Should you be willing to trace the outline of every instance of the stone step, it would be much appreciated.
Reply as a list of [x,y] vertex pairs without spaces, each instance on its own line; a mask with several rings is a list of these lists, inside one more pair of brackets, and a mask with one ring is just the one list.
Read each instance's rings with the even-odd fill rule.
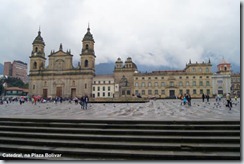
[[161,120],[163,121],[157,120],[118,120],[110,119],[112,120],[107,119],[105,120],[85,119],[53,119],[33,118],[17,118],[1,117],[0,119],[1,121],[0,122],[15,122],[13,121],[22,122],[26,122],[45,123],[54,123],[52,122],[59,123],[83,123],[102,124],[117,124],[121,125],[126,124],[140,124],[138,125],[147,124],[169,124],[171,125],[176,124],[183,125],[181,124],[190,125],[196,125],[194,124],[201,125],[199,124],[208,125],[218,124],[223,125],[230,125],[234,124],[236,125],[240,125],[240,121],[234,121],[226,120],[221,121],[215,120],[210,121],[212,120],[202,121],[204,120],[199,121],[181,120],[173,121],[169,121]]
[[46,146],[48,142],[48,147],[62,147],[89,148],[111,149],[144,150],[161,150],[182,151],[186,151],[184,150],[193,151],[227,151],[240,152],[240,144],[227,144],[219,143],[221,144],[215,143],[165,143],[157,142],[159,143],[145,142],[136,142],[138,141],[130,142],[122,141],[118,142],[108,141],[97,141],[75,140],[69,140],[65,139],[61,140],[51,139],[29,138],[11,137],[0,137],[0,143],[5,144],[18,144],[19,146],[23,145],[42,146]]
[[125,141],[132,142],[136,141],[141,142],[168,142],[173,143],[171,142],[188,143],[235,143],[240,144],[240,136],[187,136],[180,136],[164,135],[160,136],[150,135],[136,135],[138,136],[132,135],[116,135],[94,134],[77,134],[59,133],[27,132],[22,132],[4,131],[0,131],[0,136],[18,137],[33,138],[53,139],[57,139],[82,140],[87,140],[94,141],[92,140],[107,141]]
[[94,160],[96,160],[102,157],[104,160],[111,159],[111,158],[115,159],[120,158],[118,159],[135,160],[240,160],[240,152],[199,152],[179,151],[181,152],[175,151],[170,151],[160,150],[162,151],[148,150],[145,151],[141,150],[128,150],[106,149],[99,149],[77,148],[68,148],[58,147],[28,146],[22,146],[16,145],[0,144],[0,149],[6,152],[16,152],[16,153],[20,152],[23,154],[29,154],[33,153],[40,154],[44,154],[46,153],[60,155],[67,158],[71,157],[75,160],[91,157]]
[[223,130],[162,130],[134,129],[110,129],[104,128],[106,129],[95,128],[91,129],[85,128],[73,128],[53,127],[39,127],[19,126],[9,126],[5,125],[5,126],[0,125],[0,131],[16,131],[16,132],[25,130],[25,132],[36,132],[57,133],[62,133],[83,134],[103,134],[124,135],[130,135],[128,134],[135,135],[156,135],[154,136],[163,135],[171,135],[192,136],[240,136],[240,130],[231,130],[227,129]]
[[[52,160],[134,160],[225,160],[240,160],[240,121],[169,121],[125,120],[74,120],[52,119],[34,119],[4,118],[0,120],[0,152],[5,153],[21,153],[30,154],[32,153],[43,154],[47,153],[62,154],[61,158],[49,157],[44,159]],[[23,159],[42,159],[42,157],[25,157]],[[13,159],[12,156],[6,159]]]
[[[226,125],[225,123],[221,124],[199,124],[189,124],[188,122],[184,123],[180,123],[176,124],[176,123],[172,124],[168,123],[164,123],[158,122],[160,123],[142,124],[134,124],[133,122],[120,124],[121,123],[98,123],[92,122],[88,123],[84,122],[78,122],[74,123],[70,122],[71,123],[53,122],[32,122],[12,121],[0,121],[0,125],[17,126],[41,127],[56,127],[77,128],[87,128],[91,129],[91,128],[112,129],[149,129],[154,130],[152,129],[159,130],[164,130],[162,129],[169,130],[174,130],[172,129],[179,130],[181,129],[186,130],[236,130],[240,130],[240,122],[237,123],[239,124],[232,124]],[[225,127],[228,126],[228,128]]]

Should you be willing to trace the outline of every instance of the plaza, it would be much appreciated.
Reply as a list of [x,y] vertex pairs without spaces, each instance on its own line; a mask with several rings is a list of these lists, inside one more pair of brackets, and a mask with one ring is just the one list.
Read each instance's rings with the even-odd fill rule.
[[223,99],[218,103],[213,98],[208,102],[204,102],[200,99],[192,99],[192,106],[185,105],[181,105],[181,101],[178,99],[161,99],[157,100],[151,100],[145,103],[89,103],[87,110],[82,109],[80,105],[73,102],[71,103],[65,101],[61,103],[59,101],[56,105],[54,102],[38,103],[35,105],[30,102],[26,102],[21,105],[17,102],[7,103],[6,102],[0,106],[1,117],[8,118],[30,118],[63,119],[75,119],[96,120],[94,119],[103,120],[167,120],[171,121],[178,120],[189,120],[193,121],[204,120],[218,120],[222,121],[227,120],[232,120],[239,121],[241,112],[240,111],[240,99],[236,100],[238,101],[233,100],[233,106],[231,110],[225,106],[227,100]]

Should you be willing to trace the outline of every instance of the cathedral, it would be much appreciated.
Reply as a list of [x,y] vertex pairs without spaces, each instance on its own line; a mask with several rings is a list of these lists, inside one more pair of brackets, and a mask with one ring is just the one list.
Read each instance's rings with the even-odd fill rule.
[[40,29],[37,36],[34,40],[32,44],[32,52],[30,57],[29,88],[29,95],[40,95],[45,98],[50,97],[73,97],[77,96],[80,97],[86,95],[91,97],[92,89],[92,81],[95,75],[95,59],[94,44],[95,42],[88,26],[87,31],[82,40],[82,48],[80,56],[80,63],[77,68],[73,66],[73,56],[70,50],[64,52],[61,43],[58,51],[51,51],[50,55],[48,55],[48,64],[46,67],[46,61],[47,59],[45,53],[45,43],[41,35]]

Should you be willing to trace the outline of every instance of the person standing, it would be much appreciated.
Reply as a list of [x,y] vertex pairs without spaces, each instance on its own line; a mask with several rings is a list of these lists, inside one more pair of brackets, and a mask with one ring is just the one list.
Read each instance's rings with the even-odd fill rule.
[[202,100],[204,103],[205,96],[203,92],[202,96]]
[[84,101],[84,108],[87,109],[88,104],[89,100],[88,96],[86,94]]
[[207,93],[206,97],[208,103],[209,101],[209,95]]

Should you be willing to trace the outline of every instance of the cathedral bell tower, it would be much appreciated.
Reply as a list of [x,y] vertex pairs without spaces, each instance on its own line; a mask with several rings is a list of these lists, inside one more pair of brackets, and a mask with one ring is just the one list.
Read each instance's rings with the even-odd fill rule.
[[39,71],[45,68],[45,62],[46,58],[45,57],[45,51],[44,53],[45,44],[43,38],[41,37],[41,33],[39,28],[38,35],[34,40],[32,44],[33,45],[32,48],[32,52],[30,58],[30,74],[35,72],[38,71]]
[[82,41],[82,51],[80,57],[81,55],[81,71],[85,73],[90,73],[94,75],[95,75],[95,58],[96,58],[94,50],[94,44],[95,42],[91,33],[90,34],[90,29],[88,25],[87,32],[84,36],[83,40]]

